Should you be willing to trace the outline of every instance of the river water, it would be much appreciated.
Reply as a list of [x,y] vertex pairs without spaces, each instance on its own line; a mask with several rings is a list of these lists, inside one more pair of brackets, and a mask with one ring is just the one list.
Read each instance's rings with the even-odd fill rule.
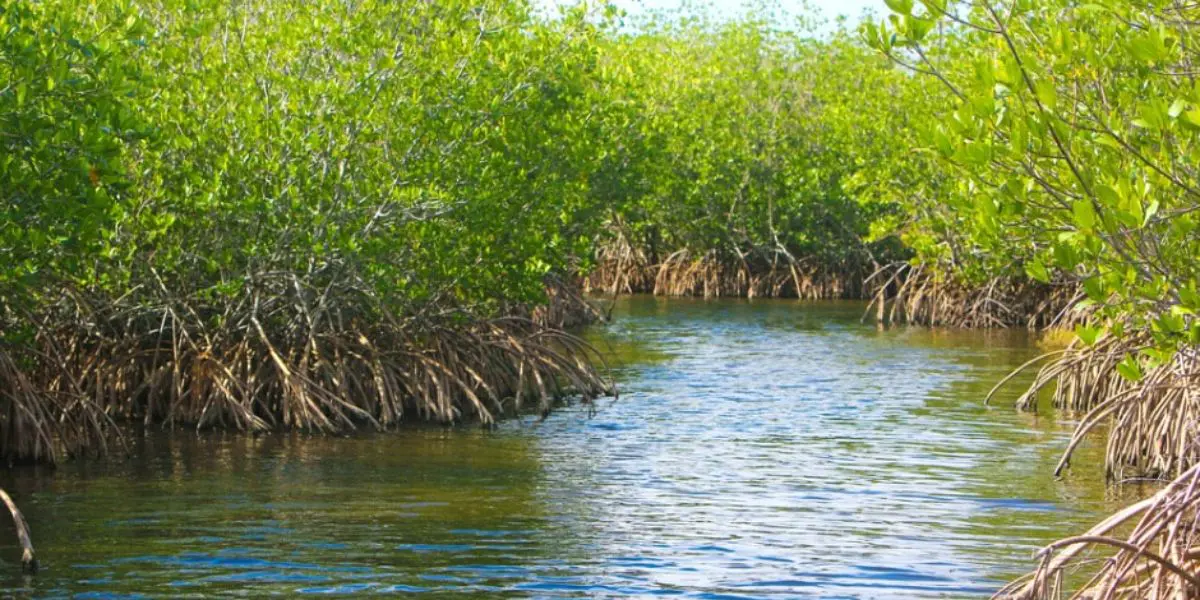
[[0,484],[14,495],[29,519],[44,569],[34,577],[18,575],[18,550],[7,528],[0,536],[0,586],[17,596],[103,598],[411,594],[451,598],[679,597],[684,598],[984,598],[1004,581],[1028,569],[1034,548],[1093,523],[1124,500],[1104,496],[1096,447],[1085,448],[1076,471],[1057,481],[1051,475],[1071,423],[1012,411],[1010,394],[989,409],[981,401],[992,383],[1039,351],[1027,333],[947,332],[913,328],[885,331],[860,323],[861,304],[633,299],[619,301],[613,323],[586,334],[612,359],[623,394],[595,408],[567,407],[544,420],[509,421],[495,430],[423,428],[351,437],[158,434],[136,440],[129,459],[70,463],[55,470],[23,469],[0,473]]

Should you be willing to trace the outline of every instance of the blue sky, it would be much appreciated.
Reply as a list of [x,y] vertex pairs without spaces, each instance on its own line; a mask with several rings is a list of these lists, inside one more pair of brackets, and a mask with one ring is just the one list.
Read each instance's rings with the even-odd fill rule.
[[[840,15],[850,18],[852,22],[857,23],[859,17],[865,9],[873,9],[877,16],[890,13],[882,0],[776,0],[779,6],[789,12],[800,12],[805,5],[813,7],[830,21]],[[710,14],[724,16],[741,14],[746,11],[747,0],[610,0],[615,4],[633,15],[657,9],[675,9],[685,5],[694,5],[707,6]],[[534,0],[535,4],[550,6],[561,4],[573,4],[572,0]]]

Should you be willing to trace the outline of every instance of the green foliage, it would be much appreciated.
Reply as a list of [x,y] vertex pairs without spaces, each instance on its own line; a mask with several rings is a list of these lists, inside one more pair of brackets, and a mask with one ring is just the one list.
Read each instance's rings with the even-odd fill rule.
[[868,224],[892,210],[891,200],[880,202],[868,189],[881,184],[862,175],[866,169],[902,150],[889,138],[907,129],[897,100],[909,94],[914,83],[841,31],[828,40],[815,40],[803,30],[777,28],[766,22],[747,20],[719,23],[668,17],[645,25],[639,35],[606,40],[601,51],[601,70],[607,77],[601,96],[616,104],[610,137],[618,147],[605,149],[607,166],[593,182],[593,188],[609,210],[610,225],[626,228],[624,235],[658,260],[681,248],[699,255],[714,251],[726,258],[764,262],[809,260],[832,267],[868,262],[883,247],[869,239]]
[[119,254],[119,242],[134,205],[126,181],[134,148],[148,131],[131,99],[142,82],[138,57],[143,42],[137,17],[117,2],[83,17],[72,10],[73,2],[44,2],[11,1],[0,4],[0,263],[0,290],[23,290],[49,277],[79,284],[91,283],[100,275],[98,262]]
[[536,20],[525,3],[505,1],[416,3],[360,1],[334,4],[265,0],[233,5],[215,0],[126,3],[121,0],[16,2],[0,7],[0,157],[0,301],[6,306],[33,305],[65,284],[108,298],[130,295],[192,297],[214,306],[263,278],[294,273],[310,285],[347,287],[383,302],[388,312],[413,312],[426,305],[456,306],[483,316],[542,298],[544,276],[585,252],[588,236],[586,175],[593,161],[589,123],[592,106],[582,101],[596,61],[593,40],[601,31],[582,8],[554,21]]
[[49,310],[67,287],[103,305],[121,299],[126,305],[165,306],[184,300],[195,314],[225,314],[266,283],[326,291],[375,317],[461,311],[483,318],[542,301],[545,276],[586,270],[605,233],[620,228],[654,255],[682,249],[763,263],[807,261],[844,268],[901,252],[890,232],[869,227],[900,218],[899,204],[882,191],[911,173],[895,135],[911,135],[903,101],[924,89],[845,33],[819,41],[805,31],[754,20],[714,23],[668,15],[629,32],[614,27],[617,11],[580,5],[548,20],[518,0],[488,0],[406,4],[360,0],[336,4],[265,0],[231,5],[214,0],[10,2],[2,6],[6,35],[0,45],[1,208],[0,275],[5,337],[14,338],[31,313]]
[[[1068,0],[1004,3],[981,1],[892,7],[898,14],[863,28],[864,39],[897,61],[941,84],[948,95],[937,112],[928,113],[923,144],[938,154],[938,167],[962,182],[922,202],[946,202],[960,218],[956,229],[984,254],[1005,257],[1037,280],[1079,283],[1110,328],[1151,332],[1155,347],[1145,357],[1160,364],[1179,346],[1196,343],[1194,318],[1200,239],[1195,235],[1200,186],[1194,166],[1200,157],[1195,108],[1200,102],[1191,67],[1197,8],[1173,4],[1105,1],[1082,4]],[[1132,380],[1141,377],[1136,360],[1122,364],[1121,373]],[[910,19],[936,23],[936,34],[923,25],[914,27]],[[1094,340],[1099,332],[1087,330],[1083,341]],[[962,263],[989,261],[981,256]],[[934,232],[936,221],[923,224]]]
[[[680,249],[760,264],[805,263],[850,270],[903,258],[969,285],[1000,276],[1080,286],[1109,322],[1153,333],[1159,351],[1200,340],[1196,201],[1200,90],[1187,74],[1193,9],[1114,2],[1019,2],[1002,12],[990,3],[889,2],[894,15],[861,28],[861,39],[841,31],[820,39],[803,28],[747,18],[716,23],[674,14],[618,29],[616,10],[576,7],[545,19],[517,0],[423,3],[176,0],[5,1],[0,14],[0,299],[7,338],[66,287],[93,297],[153,304],[171,296],[217,310],[266,280],[301,279],[305,289],[335,290],[360,311],[403,316],[453,310],[489,317],[542,301],[545,276],[588,269],[596,246],[617,230],[657,261]],[[918,74],[894,69],[887,56]]]

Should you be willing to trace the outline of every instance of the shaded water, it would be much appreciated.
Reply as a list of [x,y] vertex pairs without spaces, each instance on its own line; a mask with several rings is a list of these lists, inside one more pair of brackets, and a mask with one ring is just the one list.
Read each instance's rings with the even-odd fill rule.
[[136,443],[130,460],[1,473],[0,481],[25,509],[45,569],[34,578],[16,575],[18,551],[7,531],[0,538],[0,586],[21,596],[150,597],[410,593],[447,597],[632,597],[658,595],[692,598],[979,598],[1029,566],[1032,548],[1093,522],[1121,499],[1105,499],[1095,448],[1085,449],[1076,472],[1061,482],[1050,475],[1070,424],[1014,412],[1007,403],[984,408],[981,398],[997,379],[1038,352],[1025,333],[882,331],[859,323],[860,304],[635,299],[621,300],[614,324],[588,334],[613,357],[624,392],[618,402],[604,401],[595,416],[578,407],[557,412],[544,422],[508,423],[494,431],[425,429],[357,437],[152,435]]

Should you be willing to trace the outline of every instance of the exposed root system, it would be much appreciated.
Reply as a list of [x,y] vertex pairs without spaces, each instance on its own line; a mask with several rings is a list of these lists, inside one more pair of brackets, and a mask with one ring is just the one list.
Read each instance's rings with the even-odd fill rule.
[[[221,312],[180,299],[158,304],[91,304],[79,296],[66,296],[56,307],[60,313],[38,323],[33,344],[0,353],[0,454],[8,461],[53,461],[60,453],[103,452],[117,422],[138,421],[169,426],[216,427],[245,431],[295,429],[335,432],[360,428],[385,429],[407,418],[448,423],[473,419],[486,424],[527,410],[549,411],[556,401],[578,394],[585,402],[614,391],[612,383],[602,374],[603,359],[585,341],[545,323],[568,316],[569,308],[530,317],[479,319],[456,313],[395,317],[352,297],[336,298],[298,285],[272,288],[270,294],[248,291],[221,305]],[[70,327],[53,327],[50,323],[72,323]]]
[[599,265],[585,280],[585,290],[614,294],[650,293],[661,296],[798,298],[806,299],[861,298],[866,296],[862,282],[863,270],[856,267],[832,268],[813,266],[802,260],[792,260],[785,257],[772,260],[743,256],[727,259],[715,251],[697,255],[686,248],[672,253],[657,263],[651,263],[643,253],[631,250],[613,257],[611,249],[602,259]]
[[[1197,511],[1200,506],[1200,465],[1187,471],[1158,493],[1109,517],[1082,535],[1058,541],[1039,552],[1040,566],[1032,574],[1011,583],[996,594],[994,598],[1032,600],[1068,598],[1089,599],[1136,598],[1140,599],[1185,600],[1200,597],[1200,532]],[[1072,571],[1095,565],[1095,574],[1074,592],[1069,591],[1065,579]],[[1127,535],[1118,534],[1131,526],[1133,531]]]
[[[0,345],[0,457],[9,463],[33,460],[52,460],[59,453],[75,454],[90,448],[104,450],[111,422],[101,407],[91,401],[82,387],[71,387],[75,380],[62,376],[69,367],[67,359],[54,348],[52,352],[18,350]],[[55,373],[60,374],[55,385],[51,386],[43,379]]]
[[1143,377],[1136,382],[1123,377],[1118,370],[1120,362],[1140,348],[1137,339],[1104,338],[1089,346],[1076,344],[1041,357],[1045,361],[1032,385],[1016,402],[1024,410],[1035,410],[1039,393],[1044,389],[1053,388],[1053,403],[1060,409],[1083,415],[1056,473],[1060,473],[1067,465],[1072,452],[1088,435],[1102,425],[1109,425],[1106,459],[1108,477],[1117,481],[1132,477],[1175,477],[1200,461],[1200,358],[1194,348],[1178,352],[1170,363],[1153,368],[1145,367]]
[[5,505],[11,516],[19,543],[22,549],[21,563],[23,572],[35,574],[40,566],[35,556],[28,525],[23,515],[12,499],[4,490],[0,488],[0,499]]
[[[1017,401],[1020,408],[1036,410],[1039,392],[1052,387],[1055,407],[1083,415],[1056,470],[1057,475],[1067,467],[1073,451],[1100,426],[1107,429],[1106,470],[1110,480],[1120,481],[1135,477],[1177,478],[1155,496],[1115,514],[1083,535],[1058,541],[1042,551],[1038,571],[1004,588],[996,597],[1030,599],[1065,598],[1071,593],[1063,578],[1071,572],[1095,566],[1094,576],[1068,597],[1078,598],[1190,599],[1200,597],[1200,539],[1197,535],[1197,508],[1200,504],[1200,354],[1193,347],[1179,351],[1169,363],[1151,367],[1142,359],[1142,378],[1135,380],[1121,375],[1118,366],[1148,341],[1133,335],[1123,339],[1106,337],[1089,346],[1076,342],[1065,349],[1046,354],[1022,367],[1029,368],[1042,363],[1034,383]],[[1110,553],[1106,560],[1093,557],[1096,552]],[[1131,534],[1121,535],[1140,516]],[[1013,376],[997,385],[998,389]]]
[[995,278],[980,286],[968,286],[944,280],[924,267],[898,263],[881,267],[868,277],[865,285],[874,290],[868,314],[873,314],[878,322],[889,324],[910,324],[972,328],[992,328],[1025,327],[1035,329],[1072,326],[1085,318],[1071,308],[1083,297],[1075,286],[1057,286],[1041,284],[1027,280],[1015,281],[1004,278]]
[[547,302],[536,307],[531,311],[515,311],[529,313],[529,317],[539,326],[557,329],[569,329],[596,322],[606,320],[606,315],[596,306],[585,297],[582,289],[557,277],[548,277],[546,281]]

